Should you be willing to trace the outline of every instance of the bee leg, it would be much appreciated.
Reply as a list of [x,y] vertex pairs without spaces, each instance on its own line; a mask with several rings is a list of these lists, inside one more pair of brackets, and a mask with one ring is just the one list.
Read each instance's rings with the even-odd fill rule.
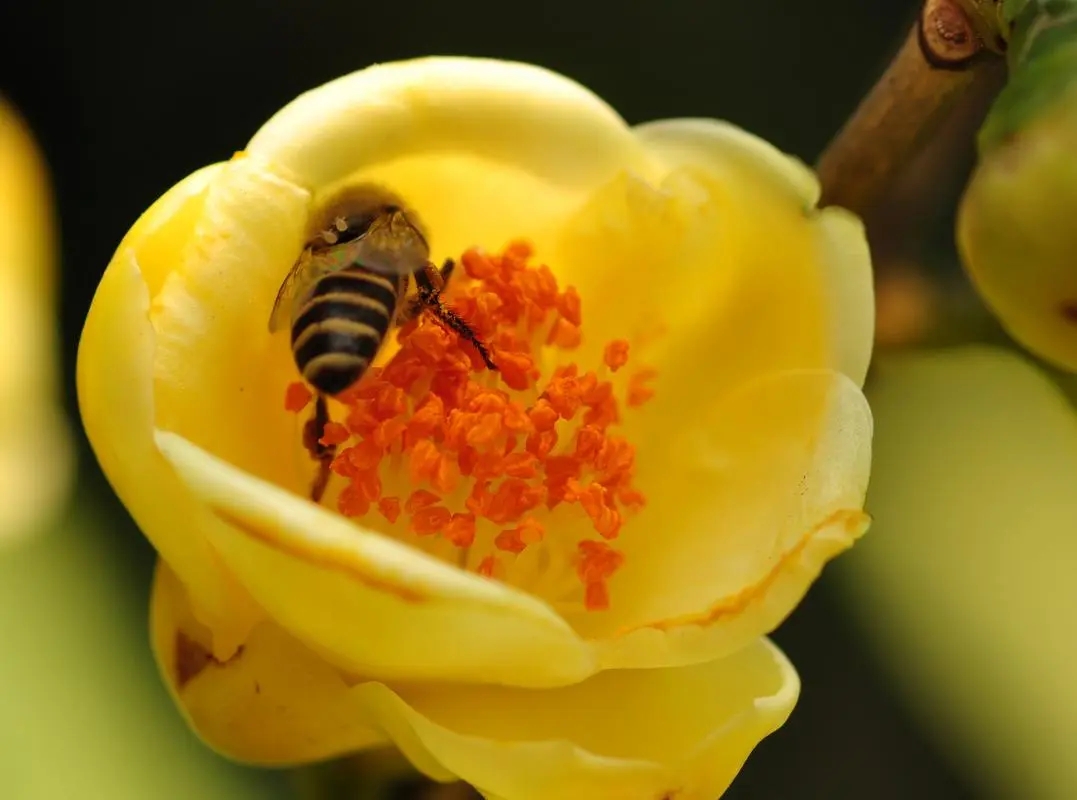
[[498,365],[494,364],[489,349],[473,330],[458,313],[442,303],[442,292],[454,266],[451,258],[446,258],[445,264],[438,270],[431,264],[416,275],[415,280],[420,292],[415,298],[416,302],[429,311],[441,322],[463,339],[470,341],[480,356],[487,369],[498,370]]
[[447,285],[455,268],[455,263],[453,259],[447,258],[440,269],[434,272],[432,265],[428,266],[428,271],[438,276],[437,278],[440,282],[439,291],[443,291],[445,286]]
[[324,435],[325,427],[330,420],[327,404],[323,395],[317,394],[313,416],[305,423],[303,433],[303,443],[312,459],[318,463],[318,469],[312,482],[310,493],[311,500],[316,503],[320,501],[327,487],[330,476],[330,467],[335,456],[336,450],[336,445],[324,445],[319,441]]

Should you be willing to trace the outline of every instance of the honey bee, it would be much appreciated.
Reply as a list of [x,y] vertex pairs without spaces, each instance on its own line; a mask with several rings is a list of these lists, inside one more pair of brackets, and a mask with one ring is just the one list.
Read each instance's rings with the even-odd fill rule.
[[[340,394],[358,383],[376,357],[391,327],[427,311],[474,346],[489,369],[497,369],[485,345],[463,319],[441,302],[441,294],[456,264],[448,258],[439,270],[430,261],[430,250],[417,216],[396,196],[381,187],[366,185],[349,188],[333,199],[313,221],[313,235],[281,285],[269,317],[269,329],[272,334],[289,323],[293,358],[299,373],[316,391],[315,412],[303,431],[305,446],[323,467],[310,493],[316,502],[324,491],[334,450],[319,443],[329,418],[326,399]],[[413,277],[418,291],[410,299],[406,296]]]

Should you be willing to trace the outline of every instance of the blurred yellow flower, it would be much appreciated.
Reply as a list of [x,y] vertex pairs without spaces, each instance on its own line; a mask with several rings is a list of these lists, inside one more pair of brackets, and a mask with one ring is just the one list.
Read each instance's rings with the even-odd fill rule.
[[[276,114],[234,158],[186,177],[149,208],[121,243],[101,282],[83,333],[78,368],[80,404],[89,438],[115,489],[162,556],[153,597],[153,639],[162,672],[193,726],[210,745],[238,759],[267,764],[298,764],[392,741],[422,771],[439,780],[462,777],[490,798],[714,797],[725,789],[755,744],[787,718],[799,690],[794,669],[763,636],[788,615],[825,563],[863,532],[872,420],[862,393],[873,323],[869,256],[859,220],[840,209],[815,210],[818,188],[809,170],[749,134],[712,120],[673,120],[630,128],[601,100],[564,77],[528,65],[461,58],[433,58],[371,67],[305,94]],[[308,399],[285,338],[266,333],[278,289],[337,189],[371,181],[404,197],[425,223],[435,259],[460,258],[447,298],[491,346],[499,372],[486,371],[467,347],[427,318],[406,327],[359,387],[332,402],[323,442],[338,447],[324,506],[306,499],[314,467],[301,444]]]
[[0,330],[0,475],[0,546],[34,532],[61,508],[69,483],[71,456],[68,428],[59,408],[57,323],[55,315],[55,228],[45,166],[28,128],[12,108],[0,98]]

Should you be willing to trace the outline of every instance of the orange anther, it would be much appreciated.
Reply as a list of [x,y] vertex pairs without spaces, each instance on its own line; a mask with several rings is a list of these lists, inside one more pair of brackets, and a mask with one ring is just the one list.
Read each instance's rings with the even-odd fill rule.
[[461,261],[463,266],[469,277],[477,280],[481,280],[493,277],[498,273],[499,269],[497,265],[480,250],[475,247],[466,251],[463,255]]
[[618,489],[617,498],[620,503],[632,511],[637,511],[646,505],[646,498],[641,492],[635,489],[627,488]]
[[379,419],[383,420],[404,413],[407,409],[406,395],[402,389],[391,384],[382,386],[376,397],[375,412]]
[[427,490],[420,489],[412,492],[405,502],[404,508],[407,513],[412,514],[418,510],[432,506],[440,502],[441,497]]
[[605,581],[597,581],[585,584],[585,591],[584,604],[585,608],[591,611],[596,611],[607,610],[610,604],[610,600],[608,587]]
[[460,472],[456,463],[442,453],[430,480],[432,486],[443,495],[452,493],[458,485],[460,478]]
[[479,448],[489,444],[501,434],[503,426],[501,413],[495,413],[478,414],[478,418],[472,426],[467,430],[465,440],[468,446]]
[[581,461],[593,464],[598,456],[602,447],[606,440],[605,436],[597,426],[589,425],[584,425],[577,433],[574,456]]
[[577,290],[570,286],[558,297],[557,304],[557,308],[560,315],[566,320],[576,326],[580,325],[582,320],[581,309],[581,300]]
[[382,515],[390,524],[394,524],[400,516],[401,510],[401,504],[399,498],[395,497],[382,497],[377,504],[377,508]]
[[524,262],[530,258],[534,254],[534,249],[530,242],[525,239],[514,239],[506,247],[504,253],[506,257],[520,262]]
[[369,503],[376,502],[380,497],[382,490],[382,485],[381,480],[376,471],[361,472],[352,478],[352,485],[357,493],[361,496]]
[[371,440],[364,440],[344,451],[352,466],[358,471],[366,471],[376,468],[381,461],[384,453],[383,449]]
[[436,472],[442,456],[435,442],[429,439],[423,439],[415,443],[408,460],[409,476],[413,485],[419,485],[422,481],[431,479]]
[[629,341],[622,339],[618,339],[608,343],[604,349],[603,360],[606,365],[611,371],[615,372],[626,364],[628,360],[629,348]]
[[653,397],[655,390],[646,384],[657,376],[657,371],[653,369],[644,369],[632,376],[629,381],[628,394],[626,402],[629,407],[638,407]]
[[293,412],[298,412],[305,408],[312,398],[313,394],[305,384],[297,381],[289,384],[286,389],[284,406],[286,411]]
[[490,413],[503,414],[508,404],[506,394],[498,390],[488,390],[472,382],[465,391],[465,395],[468,411],[486,414]]
[[584,540],[577,544],[579,559],[577,566],[577,573],[582,582],[586,584],[608,579],[623,565],[625,558],[624,554],[602,541]]
[[486,577],[493,577],[496,565],[496,558],[493,556],[485,556],[480,562],[476,570],[477,573]]
[[498,533],[494,540],[494,546],[500,550],[517,554],[523,551],[527,546],[521,537],[520,532],[518,528],[502,530]]
[[494,358],[497,363],[500,375],[505,384],[514,390],[525,390],[533,383],[531,374],[534,369],[534,361],[530,355],[523,353],[499,351],[495,351]]
[[371,435],[371,439],[376,445],[384,450],[390,448],[402,437],[408,426],[408,423],[403,416],[396,416],[381,423],[374,430]]
[[479,480],[473,485],[468,497],[465,501],[465,505],[472,513],[482,516],[486,516],[486,509],[489,507],[492,497],[489,491],[488,481],[484,480]]
[[365,400],[358,400],[351,406],[345,422],[351,432],[360,437],[368,435],[381,423],[373,410],[373,401]]
[[582,338],[580,328],[567,320],[563,318],[558,318],[553,325],[547,338],[547,344],[554,345],[563,349],[574,349],[580,345]]
[[553,407],[548,399],[543,398],[539,398],[534,405],[527,413],[536,431],[541,432],[552,430],[559,418],[558,412]]
[[370,501],[363,496],[361,492],[354,484],[350,484],[342,489],[337,501],[337,507],[341,514],[350,517],[358,517],[367,513],[370,508]]
[[500,466],[505,475],[512,477],[526,479],[535,478],[538,474],[538,460],[533,454],[525,452],[507,454],[501,462]]
[[519,532],[521,540],[526,544],[535,544],[539,542],[544,538],[545,532],[544,526],[533,517],[529,516],[523,519],[517,529]]
[[319,443],[326,446],[335,446],[343,443],[351,437],[350,431],[342,424],[330,421],[325,426],[322,437],[319,439]]
[[450,524],[451,514],[444,506],[430,506],[419,509],[412,514],[410,526],[412,531],[419,535],[431,535],[441,532]]
[[528,437],[526,444],[526,450],[540,459],[545,459],[558,441],[558,435],[555,429],[541,432],[535,432]]
[[502,412],[502,420],[504,428],[513,433],[530,433],[533,428],[533,423],[523,405],[517,402],[507,402]]
[[552,379],[543,394],[560,417],[566,420],[572,419],[582,404],[582,398],[578,377],[567,375]]
[[476,519],[474,514],[468,513],[454,513],[443,531],[443,536],[456,547],[469,547],[473,544],[476,533]]

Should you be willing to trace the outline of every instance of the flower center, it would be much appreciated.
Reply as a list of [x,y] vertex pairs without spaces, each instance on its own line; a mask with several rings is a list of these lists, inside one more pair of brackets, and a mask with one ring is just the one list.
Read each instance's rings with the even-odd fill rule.
[[[498,371],[488,371],[475,348],[427,314],[399,328],[399,350],[384,367],[372,367],[356,385],[336,398],[344,410],[325,426],[321,444],[338,448],[330,470],[346,482],[335,500],[340,512],[474,572],[528,588],[553,603],[601,611],[609,606],[608,582],[624,561],[624,554],[613,545],[628,517],[646,502],[634,484],[635,446],[616,432],[624,413],[631,413],[651,398],[652,368],[629,369],[629,342],[617,339],[604,345],[602,361],[586,372],[570,358],[582,340],[582,301],[573,286],[562,290],[549,267],[533,264],[530,246],[515,242],[498,256],[471,249],[460,259],[464,271],[447,291],[447,301],[489,347]],[[313,395],[298,381],[286,389],[285,408],[299,414]]]

